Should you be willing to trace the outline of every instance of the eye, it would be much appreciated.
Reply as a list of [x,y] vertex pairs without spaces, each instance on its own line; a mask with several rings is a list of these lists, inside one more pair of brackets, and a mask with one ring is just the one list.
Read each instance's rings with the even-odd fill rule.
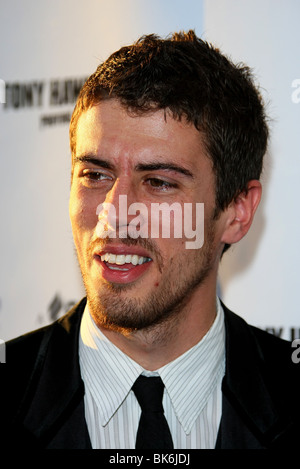
[[163,191],[167,191],[174,188],[176,188],[179,186],[175,183],[173,183],[169,181],[167,181],[163,179],[152,177],[153,178],[148,178],[146,181],[147,184],[151,186],[152,189]]
[[97,182],[98,181],[108,180],[111,181],[112,179],[112,177],[102,172],[102,171],[90,169],[86,169],[82,171],[82,176],[86,179]]

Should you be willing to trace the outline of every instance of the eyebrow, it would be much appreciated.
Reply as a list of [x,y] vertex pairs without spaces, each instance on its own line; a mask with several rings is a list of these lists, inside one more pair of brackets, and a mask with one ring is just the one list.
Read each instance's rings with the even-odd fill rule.
[[135,169],[138,171],[148,171],[165,170],[174,171],[182,174],[191,178],[194,178],[193,174],[190,171],[183,167],[175,164],[171,163],[153,162],[155,163],[141,163],[137,165],[136,165]]
[[[140,163],[135,166],[135,170],[140,172],[147,171],[152,171],[163,170],[174,171],[181,174],[193,179],[194,175],[190,171],[183,167],[173,163],[153,162],[151,163]],[[109,169],[114,169],[114,165],[106,160],[97,158],[91,155],[84,155],[80,156],[74,157],[73,163],[90,163],[102,168]]]
[[96,166],[103,168],[109,169],[113,169],[114,167],[114,165],[113,165],[106,160],[97,158],[89,155],[84,155],[80,156],[74,157],[73,163],[90,163],[95,165]]

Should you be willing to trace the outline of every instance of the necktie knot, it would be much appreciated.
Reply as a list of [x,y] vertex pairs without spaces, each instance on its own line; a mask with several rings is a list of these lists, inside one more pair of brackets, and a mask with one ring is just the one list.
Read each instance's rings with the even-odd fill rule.
[[140,375],[134,384],[132,388],[135,394],[143,413],[144,412],[163,412],[162,399],[163,397],[164,385],[160,377],[148,377]]

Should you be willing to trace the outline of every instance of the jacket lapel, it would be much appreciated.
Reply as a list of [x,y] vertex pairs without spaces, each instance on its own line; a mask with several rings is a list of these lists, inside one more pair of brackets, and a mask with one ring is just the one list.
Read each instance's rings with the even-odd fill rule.
[[225,313],[226,343],[226,371],[222,386],[223,399],[222,404],[222,415],[216,448],[234,448],[238,449],[249,448],[267,448],[278,442],[282,435],[286,434],[292,426],[291,421],[286,416],[287,412],[283,412],[274,400],[274,395],[279,391],[272,386],[272,382],[268,379],[269,372],[263,359],[263,355],[252,328],[241,318],[232,313],[223,305]]
[[41,345],[39,355],[27,394],[26,401],[30,403],[23,414],[23,425],[26,433],[33,436],[38,445],[47,448],[90,448],[90,442],[84,416],[84,387],[80,374],[78,355],[78,343],[80,323],[86,300],[82,301],[52,327],[48,328]]

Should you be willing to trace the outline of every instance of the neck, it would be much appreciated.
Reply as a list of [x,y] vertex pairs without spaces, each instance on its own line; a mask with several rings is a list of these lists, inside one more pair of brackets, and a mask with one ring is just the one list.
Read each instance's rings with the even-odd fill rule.
[[200,341],[210,328],[214,321],[216,316],[216,292],[214,288],[214,292],[201,298],[196,293],[196,297],[177,314],[169,318],[164,322],[141,330],[117,332],[100,326],[102,333],[115,345],[131,358],[138,363],[145,369],[151,371],[156,370],[177,358],[195,345]]

